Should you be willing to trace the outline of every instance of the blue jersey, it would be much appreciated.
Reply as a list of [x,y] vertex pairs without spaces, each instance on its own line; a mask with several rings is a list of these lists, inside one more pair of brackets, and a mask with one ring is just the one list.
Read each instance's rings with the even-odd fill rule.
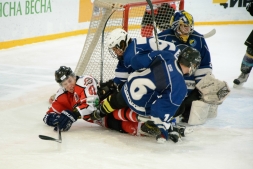
[[[173,116],[178,108],[181,104],[187,94],[187,89],[181,69],[178,63],[173,54],[167,51],[156,51],[152,54],[152,62],[149,67],[142,71],[136,71],[130,74],[126,82],[121,90],[124,99],[130,108],[134,111],[141,115],[150,116],[154,118],[159,119],[160,123],[156,123],[160,129],[163,125],[168,123],[169,118]],[[145,61],[145,57],[141,61]],[[143,57],[140,54],[139,57]],[[165,127],[163,131],[166,131]],[[147,60],[151,58],[146,58]],[[154,55],[157,57],[153,57]]]
[[[151,38],[142,37],[138,38],[133,38],[131,43],[128,46],[125,51],[123,55],[123,60],[119,60],[117,66],[115,70],[115,76],[114,81],[116,84],[120,84],[121,82],[125,82],[130,73],[131,73],[135,70],[137,70],[148,67],[152,60],[152,58],[150,58],[150,53],[154,51],[157,51],[157,47],[155,38]],[[165,41],[159,40],[159,50],[168,51],[170,51],[176,58],[180,52],[173,43]],[[135,65],[135,67],[132,66],[132,60],[135,55],[141,56],[144,62],[140,63],[142,64]]]
[[184,43],[178,39],[175,35],[174,30],[170,29],[168,29],[158,34],[158,38],[162,40],[174,43],[177,47],[181,45],[185,45],[190,46],[196,49],[200,52],[201,56],[201,62],[199,67],[196,71],[192,76],[185,76],[185,82],[187,86],[188,90],[188,93],[192,91],[195,87],[196,83],[198,83],[206,74],[211,73],[212,73],[212,67],[210,53],[208,47],[204,38],[203,35],[202,35],[195,31],[190,35],[186,43]]

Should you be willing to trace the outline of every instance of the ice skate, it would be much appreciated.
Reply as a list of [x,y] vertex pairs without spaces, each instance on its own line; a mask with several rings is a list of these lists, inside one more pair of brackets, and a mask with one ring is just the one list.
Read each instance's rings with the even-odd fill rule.
[[181,137],[185,137],[185,131],[186,127],[182,125],[178,125],[178,124],[174,126],[173,127],[172,131],[178,132]]
[[[168,133],[169,135],[168,136],[169,138],[168,139],[173,141],[175,143],[179,142],[177,141],[182,141],[179,133],[175,131],[170,132]],[[165,143],[166,141],[166,140],[162,134],[158,135],[157,134],[156,139],[157,143]]]
[[148,121],[146,122],[141,125],[141,128],[140,133],[143,135],[156,137],[156,136],[161,134],[161,132],[159,128],[155,125],[153,121]]
[[247,81],[249,74],[250,73],[244,74],[246,73],[241,73],[239,77],[233,81],[234,85],[234,88],[242,87],[243,83],[245,83]]
[[174,143],[178,143],[176,142],[181,141],[181,137],[179,133],[175,131],[171,131],[173,132],[169,132],[169,139],[173,141]]

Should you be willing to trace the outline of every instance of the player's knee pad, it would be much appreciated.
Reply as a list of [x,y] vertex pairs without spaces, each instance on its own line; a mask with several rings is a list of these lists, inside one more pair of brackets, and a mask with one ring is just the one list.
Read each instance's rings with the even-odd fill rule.
[[189,118],[188,123],[190,125],[197,125],[204,124],[206,121],[208,117],[209,109],[210,105],[209,104],[199,100],[195,101],[193,101],[192,104]]

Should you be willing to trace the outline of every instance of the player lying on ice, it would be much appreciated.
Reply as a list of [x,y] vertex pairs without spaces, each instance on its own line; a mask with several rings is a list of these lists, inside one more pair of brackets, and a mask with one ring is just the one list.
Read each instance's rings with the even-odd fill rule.
[[60,130],[64,131],[68,131],[72,125],[77,119],[81,119],[104,126],[104,127],[119,131],[119,132],[128,133],[132,135],[137,135],[138,123],[136,119],[134,112],[131,118],[133,121],[124,121],[114,118],[113,114],[101,120],[94,121],[89,119],[91,114],[96,108],[99,103],[99,97],[97,94],[97,81],[93,77],[89,76],[75,76],[70,67],[62,66],[55,72],[55,78],[56,82],[60,84],[61,88],[57,92],[54,100],[51,106],[44,117],[43,120],[47,125],[55,127],[56,131],[58,123]]
[[[104,90],[98,91],[99,87],[96,80],[90,76],[77,76],[72,72],[71,68],[65,66],[61,66],[55,73],[55,78],[56,82],[60,84],[61,88],[57,92],[54,100],[51,106],[42,120],[48,125],[53,127],[56,131],[59,124],[59,130],[68,131],[71,127],[74,122],[78,119],[82,119],[92,123],[95,123],[107,128],[118,131],[122,133],[128,133],[132,135],[143,135],[150,136],[150,134],[141,131],[140,127],[143,123],[145,121],[149,120],[149,118],[142,117],[137,114],[128,108],[116,110],[114,112],[103,118],[98,120],[90,120],[90,114],[95,110],[97,110],[96,106],[99,104],[99,96],[102,98],[106,97],[102,94]],[[178,128],[174,128],[175,131],[171,141],[177,142],[180,134],[176,133],[177,129]],[[184,131],[181,131],[183,137]]]

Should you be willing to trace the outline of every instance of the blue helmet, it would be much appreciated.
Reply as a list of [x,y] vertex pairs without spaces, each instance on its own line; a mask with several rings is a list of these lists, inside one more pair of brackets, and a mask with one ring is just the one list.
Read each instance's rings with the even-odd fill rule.
[[175,33],[175,35],[182,41],[186,43],[190,35],[194,30],[194,20],[191,14],[185,11],[186,10],[182,10],[174,13],[174,14],[171,18],[170,25],[172,30],[173,29]]

